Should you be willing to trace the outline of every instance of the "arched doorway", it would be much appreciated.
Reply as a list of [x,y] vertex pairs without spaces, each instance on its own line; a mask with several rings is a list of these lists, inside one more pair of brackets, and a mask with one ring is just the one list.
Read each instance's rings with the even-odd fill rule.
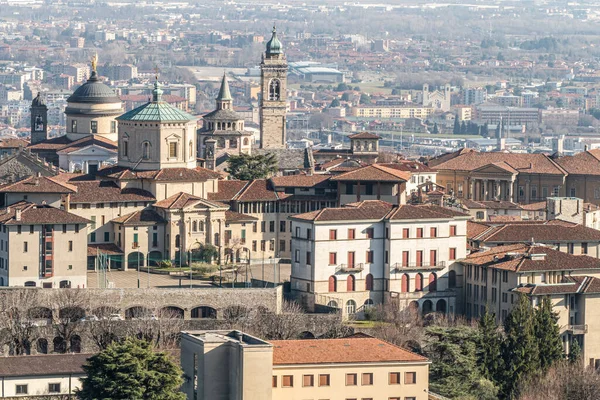
[[59,353],[61,354],[66,352],[66,341],[61,337],[55,337],[53,341],[53,352],[55,353]]
[[422,309],[423,315],[425,315],[432,312],[433,308],[433,304],[431,300],[426,300],[423,302]]
[[163,257],[162,252],[158,251],[151,251],[148,255],[148,265],[151,266],[158,266],[159,262],[163,260]]
[[420,273],[418,273],[415,277],[415,292],[419,292],[423,290],[423,275]]
[[137,269],[139,265],[140,266],[144,266],[144,254],[141,252],[133,252],[128,255],[127,260],[127,265],[128,269]]
[[337,280],[335,276],[330,276],[329,279],[329,292],[336,292],[337,290]]
[[150,310],[148,308],[140,306],[134,306],[125,310],[125,318],[128,319],[136,319],[147,318],[151,316],[152,314]]
[[199,306],[201,307],[196,307],[191,310],[191,318],[194,319],[204,318],[215,319],[217,318],[217,313],[216,309],[213,308],[208,306]]
[[441,299],[437,301],[436,306],[436,312],[445,313],[446,313],[447,307],[446,300],[442,299]]
[[174,306],[168,306],[163,308],[162,308],[159,317],[165,319],[172,319],[176,318],[183,319],[184,317],[184,311],[182,308]]
[[410,291],[410,280],[409,275],[405,273],[405,274],[402,275],[401,282],[401,291],[402,293],[406,293]]
[[356,302],[353,300],[348,300],[346,304],[346,310],[347,314],[351,315],[356,313]]
[[48,343],[47,339],[41,338],[39,340],[38,338],[36,345],[37,353],[42,354],[47,354],[48,352]]
[[373,275],[369,273],[370,274],[367,274],[365,282],[365,289],[368,291],[372,291],[374,282]]
[[437,289],[437,277],[435,273],[430,273],[429,276],[428,280],[429,282],[429,291],[431,292],[435,292]]
[[348,292],[352,292],[355,291],[355,279],[354,275],[349,275],[347,279],[347,290]]

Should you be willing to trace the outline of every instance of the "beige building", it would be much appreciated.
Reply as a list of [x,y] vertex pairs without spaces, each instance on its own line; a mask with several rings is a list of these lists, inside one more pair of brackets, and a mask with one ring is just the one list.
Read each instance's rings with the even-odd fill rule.
[[57,208],[20,201],[0,210],[0,286],[15,286],[57,288],[74,287],[83,288],[87,286],[86,264],[87,254],[87,226],[89,220]]
[[376,106],[357,106],[351,108],[351,116],[365,118],[398,118],[403,119],[414,118],[425,119],[434,113],[434,107],[412,107]]
[[493,248],[472,254],[459,262],[464,265],[465,275],[465,315],[469,318],[477,318],[485,312],[486,305],[495,315],[499,322],[503,321],[517,301],[517,296],[522,293],[530,297],[533,305],[537,305],[543,295],[550,297],[554,306],[554,311],[558,313],[558,320],[565,349],[568,355],[570,346],[575,339],[579,342],[585,362],[595,368],[600,367],[600,343],[595,333],[600,329],[599,317],[600,297],[600,261],[596,256],[574,255],[555,250],[547,246],[535,244],[513,244]]
[[327,208],[290,217],[292,224],[292,257],[291,288],[297,300],[311,310],[325,306],[335,309],[341,309],[343,314],[360,316],[373,305],[396,301],[401,308],[414,307],[424,314],[434,311],[453,314],[460,312],[462,269],[455,261],[466,256],[466,223],[469,216],[436,206],[397,206],[381,201],[372,200],[352,204],[339,208]]
[[185,374],[189,377],[182,389],[190,400],[239,400],[243,399],[286,400],[320,399],[325,400],[373,399],[398,400],[428,400],[428,379],[429,361],[423,357],[383,341],[364,335],[360,335],[339,339],[283,340],[268,342],[237,331],[200,331],[196,332],[182,332],[181,347],[181,364]]

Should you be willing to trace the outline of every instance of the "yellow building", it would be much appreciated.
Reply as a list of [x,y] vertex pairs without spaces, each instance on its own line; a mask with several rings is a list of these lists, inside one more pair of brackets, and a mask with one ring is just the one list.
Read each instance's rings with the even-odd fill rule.
[[426,358],[389,343],[364,335],[358,335],[342,339],[280,340],[268,342],[238,331],[199,331],[195,332],[182,332],[181,343],[181,365],[185,375],[191,378],[181,387],[189,400],[236,400],[240,399],[283,400],[325,399],[329,400],[348,399],[424,400],[428,398],[428,378],[429,362]]

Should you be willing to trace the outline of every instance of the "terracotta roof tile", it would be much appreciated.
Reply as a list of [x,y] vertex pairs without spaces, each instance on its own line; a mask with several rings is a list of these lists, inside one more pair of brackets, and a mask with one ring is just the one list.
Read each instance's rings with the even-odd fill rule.
[[377,164],[382,166],[399,170],[404,171],[415,173],[436,173],[436,171],[426,165],[421,163],[417,161],[407,160],[400,160],[393,163],[383,163]]
[[218,182],[218,192],[212,193],[208,193],[208,200],[227,201],[231,201],[250,181],[234,180],[223,180]]
[[[38,205],[22,201],[0,210],[0,223],[7,225],[27,225],[50,224],[86,224],[90,222],[89,220],[63,210],[46,205]],[[16,220],[17,214],[17,208],[21,213],[20,220]]]
[[68,145],[74,141],[68,139],[67,135],[57,137],[43,141],[32,145],[30,145],[26,148],[33,150],[55,150],[57,151],[64,148]]
[[269,342],[273,345],[273,365],[330,364],[353,363],[407,362],[428,362],[426,358],[399,347],[378,339],[369,337],[350,337],[352,338],[332,339],[297,340],[277,340]]
[[361,132],[356,134],[350,135],[347,137],[350,139],[380,139],[380,136],[377,135],[372,133],[366,132]]
[[437,171],[446,170],[472,171],[480,168],[486,165],[503,162],[512,168],[520,172],[527,173],[543,174],[566,175],[566,171],[549,157],[543,154],[529,154],[496,152],[490,152],[482,153],[474,151],[464,153],[456,157],[450,159],[435,166]]
[[111,150],[115,152],[118,150],[118,144],[115,142],[106,138],[96,135],[91,135],[78,140],[71,143],[66,146],[58,151],[57,153],[62,153],[67,154],[81,149],[88,146],[95,145]]
[[290,218],[316,221],[338,221],[371,220],[382,220],[390,211],[394,206],[387,202],[375,200],[371,200],[358,203],[347,204],[343,207],[335,208],[326,208],[319,210],[292,216]]
[[589,151],[584,151],[572,156],[565,156],[558,158],[556,162],[570,174],[575,175],[600,175],[600,150],[591,150]]
[[221,178],[220,174],[214,171],[200,167],[191,169],[185,168],[165,168],[160,170],[146,171],[133,171],[127,168],[116,166],[104,168],[98,171],[97,175],[109,178],[120,179],[148,179],[158,181],[192,182],[193,181],[203,181]]
[[259,219],[258,218],[245,214],[229,210],[225,212],[225,218],[226,222],[232,222],[230,223],[241,222],[249,222],[256,221]]
[[275,177],[271,178],[271,182],[274,187],[298,187],[305,188],[319,186],[325,186],[327,182],[331,177],[331,175],[291,175],[289,176],[283,176]]
[[54,193],[65,194],[74,193],[77,189],[73,185],[62,182],[52,177],[34,176],[30,176],[16,182],[5,184],[0,186],[0,193]]
[[94,180],[90,181],[84,181],[70,180],[69,182],[77,187],[77,192],[71,195],[71,203],[92,203],[115,202],[151,202],[155,201],[155,197],[149,192],[145,190],[134,188],[127,188],[121,189],[115,182]]
[[29,376],[66,375],[72,374],[81,375],[85,374],[82,367],[93,354],[53,354],[51,355],[19,356],[3,357],[0,366],[0,376],[7,377]]
[[341,174],[331,178],[332,181],[359,181],[382,182],[404,182],[410,180],[411,174],[408,172],[402,171],[377,164],[373,164]]
[[566,223],[570,225],[563,224],[563,220],[558,223],[546,223],[538,224],[532,223],[514,224],[509,222],[494,228],[482,234],[473,237],[473,239],[484,243],[502,243],[529,242],[533,241],[541,243],[555,243],[569,241],[596,241],[600,242],[600,231],[580,225]]
[[[179,192],[169,197],[154,204],[154,207],[169,209],[181,209],[200,202],[207,205],[211,207],[221,208],[221,203],[212,202],[204,199],[200,197],[196,196],[183,192]],[[228,204],[224,206],[229,207]]]
[[447,208],[431,205],[400,205],[391,212],[388,217],[391,220],[401,220],[424,219],[447,219],[455,217],[469,217],[469,215],[461,212],[451,210]]
[[156,211],[149,209],[145,209],[143,210],[139,210],[129,214],[114,219],[110,222],[131,226],[136,226],[151,225],[162,224],[166,223],[165,219],[160,216]]
[[276,192],[269,181],[264,179],[258,179],[252,181],[241,190],[233,200],[246,202],[249,201],[274,201],[288,197],[289,196],[282,192]]
[[30,144],[29,141],[23,139],[17,138],[2,138],[4,139],[0,139],[0,148],[13,148],[26,147]]

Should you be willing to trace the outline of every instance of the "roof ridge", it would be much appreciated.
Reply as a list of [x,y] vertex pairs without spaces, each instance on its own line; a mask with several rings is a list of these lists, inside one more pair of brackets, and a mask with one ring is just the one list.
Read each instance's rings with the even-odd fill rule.
[[238,193],[237,192],[235,196],[233,196],[232,200],[238,199],[244,195],[255,181],[255,179],[253,179],[248,181],[247,182]]

